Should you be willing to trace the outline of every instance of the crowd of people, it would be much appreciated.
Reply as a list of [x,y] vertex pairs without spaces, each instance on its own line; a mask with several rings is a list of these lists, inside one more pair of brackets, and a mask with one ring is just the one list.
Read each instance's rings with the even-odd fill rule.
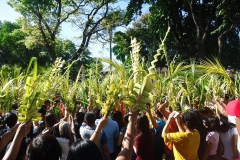
[[[38,122],[29,122],[19,123],[17,115],[18,103],[13,103],[11,112],[5,113],[1,113],[0,121],[1,125],[0,136],[0,155],[3,160],[104,160],[179,160],[231,160],[240,159],[240,142],[239,138],[240,128],[240,100],[233,100],[228,103],[227,99],[221,98],[222,99],[210,101],[218,108],[216,109],[206,106],[199,110],[193,107],[186,108],[180,111],[173,111],[171,107],[167,101],[159,103],[155,106],[146,105],[146,111],[140,111],[129,112],[120,108],[114,110],[109,118],[104,117],[99,109],[95,109],[78,107],[76,113],[68,113],[64,106],[63,100],[59,99],[52,101],[47,100],[38,112],[42,114],[42,120]],[[61,112],[58,115],[53,112],[56,108]]]

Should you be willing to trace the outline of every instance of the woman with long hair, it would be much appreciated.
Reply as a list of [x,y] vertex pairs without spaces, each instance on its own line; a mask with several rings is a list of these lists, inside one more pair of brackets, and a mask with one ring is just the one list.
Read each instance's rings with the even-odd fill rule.
[[220,115],[220,119],[221,123],[219,131],[220,137],[220,139],[224,147],[224,153],[222,157],[222,159],[225,159],[230,160],[239,158],[238,157],[238,152],[237,148],[238,136],[237,130],[235,124],[228,122],[228,118],[222,115]]
[[155,160],[154,151],[154,141],[155,135],[154,137],[153,131],[151,131],[148,118],[146,115],[140,115],[142,116],[138,116],[136,127],[136,131],[137,135],[135,138],[135,142],[134,149],[137,156],[136,160]]
[[218,159],[217,152],[218,145],[219,141],[219,132],[220,122],[218,118],[219,117],[213,116],[209,116],[206,121],[206,125],[208,133],[207,134],[205,143],[204,147],[204,151],[203,155],[202,160],[216,160]]
[[60,137],[56,137],[56,138],[60,145],[62,149],[62,160],[66,160],[67,158],[68,153],[70,148],[74,141],[74,138],[73,133],[72,133],[70,124],[68,122],[62,121],[59,125],[59,127]]

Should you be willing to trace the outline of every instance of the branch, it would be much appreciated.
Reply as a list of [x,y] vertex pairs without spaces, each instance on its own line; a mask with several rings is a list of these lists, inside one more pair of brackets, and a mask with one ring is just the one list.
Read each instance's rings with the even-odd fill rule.
[[215,10],[216,4],[215,2],[217,1],[213,0],[211,9],[209,14],[209,18],[208,18],[206,26],[202,37],[202,42],[206,39],[207,33],[209,29],[209,27],[211,23],[212,18]]
[[199,40],[200,36],[200,30],[202,30],[202,29],[198,22],[195,14],[193,8],[193,0],[190,1],[192,2],[188,1],[190,8],[194,23],[195,23],[197,30],[197,37]]

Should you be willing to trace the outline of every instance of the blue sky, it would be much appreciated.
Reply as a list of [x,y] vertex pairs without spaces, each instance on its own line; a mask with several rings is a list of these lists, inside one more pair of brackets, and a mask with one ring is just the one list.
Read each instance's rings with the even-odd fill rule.
[[[0,0],[0,8],[1,6],[0,13],[0,20],[3,21],[5,20],[14,22],[17,18],[21,16],[20,14],[16,12],[7,4],[7,0]],[[97,43],[93,44],[90,44],[88,49],[91,51],[92,55],[92,56],[96,57],[105,58],[109,58],[109,44],[107,44],[104,46],[101,45],[103,44]],[[76,29],[75,29],[69,24],[64,24],[62,27],[61,37],[64,38],[69,39],[76,43],[80,41],[73,37],[77,36],[76,35]],[[121,8],[125,8],[127,5],[127,3],[121,3]],[[148,9],[149,8],[145,7],[144,6],[143,13],[146,13]],[[122,28],[118,28],[114,31],[121,30],[122,30]],[[114,55],[113,58],[114,59],[115,59]],[[78,31],[77,31],[78,33],[80,32]]]

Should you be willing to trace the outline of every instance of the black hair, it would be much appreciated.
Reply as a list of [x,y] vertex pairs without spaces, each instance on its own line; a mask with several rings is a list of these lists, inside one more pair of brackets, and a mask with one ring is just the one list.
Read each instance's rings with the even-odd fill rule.
[[11,128],[17,123],[17,119],[18,119],[17,115],[13,113],[11,113],[6,117],[5,121],[9,128]]
[[11,106],[12,109],[14,110],[18,109],[18,103],[13,102]]
[[58,160],[61,158],[62,154],[62,149],[59,143],[54,136],[52,136],[47,134],[45,135],[40,135],[38,136],[34,139],[32,141],[29,145],[27,153],[28,159],[29,160]]
[[198,155],[199,159],[202,159],[202,157],[204,153],[204,146],[206,138],[207,133],[207,129],[203,124],[203,120],[202,122],[201,116],[199,110],[195,110],[197,109],[193,110],[195,115],[197,119],[197,123],[196,128],[198,131],[200,135],[200,142],[198,150]]
[[236,127],[236,125],[232,123],[229,122],[227,117],[226,117],[221,114],[220,115],[220,120],[222,123],[219,128],[219,132],[224,132],[224,133],[228,131],[230,129]]
[[39,113],[46,114],[47,109],[45,108],[48,108],[44,105],[42,105],[40,109],[38,111]]
[[196,129],[198,120],[197,121],[197,116],[196,118],[195,113],[193,109],[190,109],[186,111],[182,114],[182,119],[185,124],[186,124],[188,128],[194,130],[192,129]]
[[44,104],[47,103],[51,104],[50,103],[50,100],[45,100]]
[[124,127],[123,115],[122,114],[120,111],[114,111],[113,115],[112,116],[112,120],[116,121],[118,125],[119,129],[120,131],[122,127]]
[[155,111],[155,115],[156,114],[161,118],[163,118],[163,116],[157,108]]
[[137,119],[137,124],[136,131],[139,135],[141,133],[144,137],[146,141],[146,142],[150,143],[150,141],[152,138],[151,129],[150,129],[148,117],[144,114],[140,115],[139,115]]
[[[45,117],[45,128],[49,128],[53,127],[57,122],[58,124],[58,120],[55,114],[49,113],[51,114],[47,114]],[[60,127],[55,127],[55,129],[50,133],[56,137],[60,137],[59,128]]]
[[211,115],[213,116],[209,116],[206,122],[208,132],[209,131],[219,131],[220,127],[220,119],[219,121],[218,117]]
[[90,125],[94,124],[96,119],[95,114],[91,112],[87,112],[84,117],[84,120],[88,123],[86,124]]
[[73,143],[69,150],[69,151],[68,155],[67,160],[103,160],[102,154],[101,153],[99,149],[95,143],[89,140],[78,140],[77,142]]
[[85,113],[81,112],[77,112],[79,113],[76,113],[76,120],[78,124],[82,124],[84,120]]

